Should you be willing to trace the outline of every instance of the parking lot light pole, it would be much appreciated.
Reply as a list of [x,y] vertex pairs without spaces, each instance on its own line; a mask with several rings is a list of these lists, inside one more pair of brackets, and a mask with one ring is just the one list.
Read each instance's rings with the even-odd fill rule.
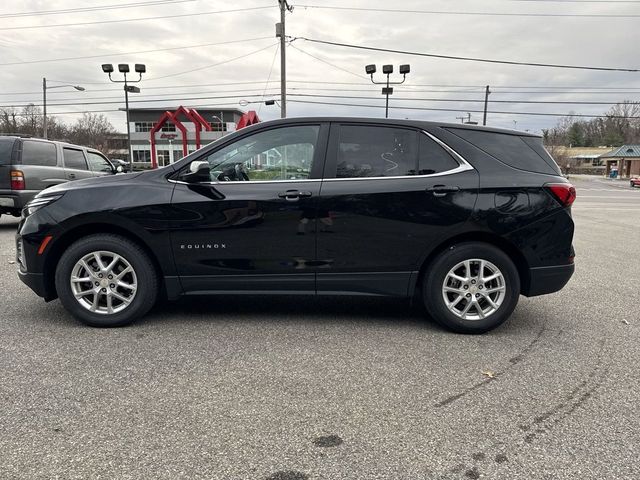
[[114,83],[122,83],[124,84],[127,131],[129,158],[129,171],[133,172],[133,159],[130,126],[128,93],[139,93],[141,88],[128,85],[128,83],[136,83],[140,82],[142,78],[142,74],[146,72],[146,66],[143,64],[135,64],[134,67],[135,72],[139,74],[139,79],[132,81],[127,79],[127,75],[130,71],[130,68],[128,64],[118,64],[118,71],[123,74],[125,80],[115,80],[110,76],[114,72],[114,68],[112,64],[102,64],[102,68],[103,72],[108,74],[109,80]]
[[67,84],[61,85],[52,85],[54,86],[47,85],[47,79],[43,76],[43,138],[46,139],[48,138],[47,123],[47,103],[46,91],[49,89],[67,87],[71,87],[79,91],[83,91],[86,89],[78,85]]
[[410,71],[410,64],[404,64],[399,66],[399,73],[403,75],[402,81],[390,82],[390,76],[393,72],[393,65],[383,65],[383,72],[386,76],[386,81],[380,82],[375,82],[373,76],[376,72],[376,65],[370,64],[365,67],[365,71],[370,77],[373,84],[382,84],[387,86],[382,88],[382,94],[386,96],[385,113],[385,118],[388,118],[389,95],[393,95],[393,87],[389,86],[402,84],[406,81],[406,76]]

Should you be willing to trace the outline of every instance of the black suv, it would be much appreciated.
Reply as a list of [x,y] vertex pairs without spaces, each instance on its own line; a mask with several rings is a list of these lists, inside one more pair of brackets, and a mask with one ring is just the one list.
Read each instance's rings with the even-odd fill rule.
[[122,326],[145,314],[161,295],[170,299],[194,294],[242,294],[380,295],[422,299],[432,319],[455,331],[481,333],[502,324],[514,310],[520,294],[531,296],[556,292],[564,286],[574,272],[573,223],[569,210],[576,193],[543,147],[540,137],[521,132],[418,121],[339,118],[300,118],[266,122],[237,131],[168,166],[152,171],[73,182],[44,190],[24,210],[17,237],[17,254],[20,278],[47,301],[58,297],[74,316],[92,326]]

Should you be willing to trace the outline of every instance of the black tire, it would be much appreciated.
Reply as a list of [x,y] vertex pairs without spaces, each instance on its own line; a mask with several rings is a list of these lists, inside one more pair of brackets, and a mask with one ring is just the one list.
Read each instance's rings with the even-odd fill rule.
[[[451,247],[440,254],[432,261],[425,272],[422,284],[422,294],[425,307],[432,318],[443,327],[458,333],[478,334],[487,332],[497,327],[507,320],[517,304],[520,292],[520,279],[517,269],[511,259],[501,250],[489,244],[477,242],[466,242]],[[504,280],[504,296],[498,308],[484,318],[472,320],[463,318],[455,314],[448,308],[444,298],[443,289],[445,281],[450,270],[460,263],[470,259],[486,260],[498,268]],[[461,299],[464,306],[466,301]]]
[[[55,283],[58,295],[63,305],[72,315],[85,324],[94,327],[120,327],[130,324],[147,313],[154,304],[158,294],[159,285],[157,273],[150,258],[140,246],[124,237],[113,234],[97,234],[82,238],[74,243],[64,252],[57,266],[55,274]],[[112,252],[120,256],[128,262],[135,272],[137,287],[135,295],[128,305],[121,311],[114,313],[95,313],[86,308],[75,298],[70,281],[74,267],[84,256],[97,251],[103,251]]]

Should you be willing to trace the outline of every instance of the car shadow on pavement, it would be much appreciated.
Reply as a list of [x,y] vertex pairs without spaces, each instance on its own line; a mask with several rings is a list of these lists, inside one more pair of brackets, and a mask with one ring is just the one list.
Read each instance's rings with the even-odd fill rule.
[[412,305],[405,299],[379,297],[325,296],[321,297],[289,295],[277,296],[213,296],[188,297],[169,302],[161,302],[143,319],[144,323],[153,324],[168,322],[215,321],[220,320],[237,322],[263,320],[267,322],[294,322],[305,321],[321,323],[364,322],[381,322],[385,323],[426,326],[433,325],[434,330],[439,328],[423,313],[418,305]]

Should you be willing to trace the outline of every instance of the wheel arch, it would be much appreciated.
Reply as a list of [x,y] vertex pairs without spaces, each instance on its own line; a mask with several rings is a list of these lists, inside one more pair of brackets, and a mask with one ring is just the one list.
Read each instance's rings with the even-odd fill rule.
[[420,267],[416,282],[414,295],[418,295],[421,291],[424,277],[427,270],[436,257],[446,250],[460,243],[471,242],[485,243],[493,246],[499,249],[509,256],[517,269],[520,280],[520,289],[521,293],[527,291],[529,287],[529,265],[525,257],[512,243],[497,235],[485,232],[468,232],[452,237],[444,241],[429,252]]
[[166,296],[166,287],[162,268],[156,256],[150,246],[139,236],[125,228],[114,224],[97,222],[97,223],[82,224],[66,231],[52,243],[45,260],[43,268],[43,274],[47,295],[46,300],[51,300],[57,298],[57,293],[55,285],[55,271],[62,255],[67,248],[76,241],[86,236],[98,234],[113,234],[121,236],[131,241],[144,250],[151,260],[157,275],[161,295]]

